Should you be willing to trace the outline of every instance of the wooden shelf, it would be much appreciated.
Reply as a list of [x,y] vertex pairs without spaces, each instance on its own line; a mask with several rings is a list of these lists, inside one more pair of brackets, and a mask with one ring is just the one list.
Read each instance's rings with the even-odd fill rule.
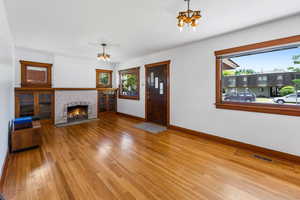
[[38,87],[34,88],[36,87],[31,88],[21,87],[22,88],[18,87],[20,88],[15,88],[15,91],[53,91],[68,90],[72,91],[73,90],[96,90],[105,91],[118,90],[118,88],[42,88]]
[[53,88],[38,88],[40,87],[33,88],[28,88],[23,87],[19,88],[15,88],[15,91],[52,91],[55,89]]
[[119,89],[117,88],[96,88],[96,90],[101,91],[115,91]]

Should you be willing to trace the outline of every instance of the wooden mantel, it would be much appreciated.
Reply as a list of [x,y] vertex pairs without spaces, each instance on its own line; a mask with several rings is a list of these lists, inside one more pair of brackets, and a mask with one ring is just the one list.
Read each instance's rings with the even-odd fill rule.
[[14,89],[16,90],[14,91],[31,91],[35,90],[44,91],[60,91],[65,90],[70,91],[74,90],[72,91],[79,90],[106,90],[104,91],[111,90],[118,90],[118,88],[31,88],[19,87]]

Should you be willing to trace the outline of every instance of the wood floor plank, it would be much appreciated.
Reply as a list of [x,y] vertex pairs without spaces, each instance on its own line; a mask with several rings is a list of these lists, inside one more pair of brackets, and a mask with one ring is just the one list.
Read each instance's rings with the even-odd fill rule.
[[57,128],[49,124],[43,125],[43,146],[38,149],[12,154],[8,164],[8,168],[3,188],[6,199],[23,200],[75,200],[79,199],[90,200],[98,199],[109,200],[130,200],[134,199],[141,200],[145,199],[156,200],[182,200],[186,199],[197,200],[300,200],[300,166],[295,163],[274,158],[269,162],[255,158],[253,152],[222,144],[170,129],[159,134],[152,134],[133,127],[139,120],[113,114],[103,114],[99,120],[88,123],[65,127]]

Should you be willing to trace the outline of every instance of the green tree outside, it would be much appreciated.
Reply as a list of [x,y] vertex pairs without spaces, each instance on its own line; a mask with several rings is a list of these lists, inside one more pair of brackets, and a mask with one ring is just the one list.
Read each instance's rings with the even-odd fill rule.
[[240,69],[238,70],[223,70],[223,75],[226,76],[230,76],[237,75],[235,76],[244,75],[249,75],[257,73],[253,70],[251,69]]
[[287,69],[292,72],[300,72],[300,68],[296,67],[288,67]]
[[133,74],[125,74],[124,76],[123,74],[122,81],[122,85],[123,91],[127,93],[129,95],[135,95],[137,91],[137,76]]
[[[300,79],[295,79],[291,81],[295,84],[294,85],[295,91],[294,91],[296,95],[296,104],[298,104],[298,92],[300,89]],[[292,61],[293,59],[293,62],[295,65],[300,64],[300,55],[297,55],[293,56]],[[289,67],[288,69],[295,72],[300,72],[300,68],[296,67]]]
[[257,73],[252,69],[239,69],[241,70],[236,70],[235,73],[235,75],[251,75]]
[[100,80],[100,82],[104,85],[108,85],[109,83],[109,74],[107,73],[101,73]]
[[233,70],[223,70],[223,75],[226,76],[231,76],[235,75],[235,71]]
[[282,88],[281,88],[279,92],[281,96],[285,96],[291,94],[295,92],[295,87],[293,86],[286,86]]
[[[296,55],[292,57],[293,62],[295,65],[300,64],[300,55]],[[292,72],[300,72],[300,68],[298,67],[297,67],[291,66],[293,67],[288,67],[287,69]]]
[[292,57],[294,64],[300,64],[300,55],[295,55],[294,57],[293,55],[293,59]]

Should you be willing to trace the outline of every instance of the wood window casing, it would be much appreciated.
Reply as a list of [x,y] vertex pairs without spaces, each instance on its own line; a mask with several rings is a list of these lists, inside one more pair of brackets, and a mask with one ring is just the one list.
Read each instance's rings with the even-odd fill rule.
[[[113,72],[112,70],[96,69],[96,88],[112,88],[112,72]],[[102,73],[108,73],[109,75],[109,84],[107,85],[101,84],[100,81],[100,74]]]
[[[38,88],[36,87],[47,88],[51,88],[52,78],[52,64],[35,62],[21,60],[20,62],[21,66],[21,86],[23,87]],[[46,70],[46,79],[45,83],[30,83],[27,76],[28,72],[28,67],[45,68]]]
[[[117,96],[121,99],[125,99],[138,100],[140,99],[140,67],[135,67],[137,68],[132,68],[124,70],[120,70],[119,73],[119,96]],[[122,76],[125,74],[132,74],[136,75],[137,79],[137,95],[135,96],[125,95],[121,94],[123,93]]]
[[215,104],[216,108],[223,109],[237,110],[255,112],[274,114],[288,115],[295,116],[300,116],[300,106],[296,105],[278,105],[258,103],[236,102],[226,102],[222,101],[222,65],[221,56],[231,54],[256,50],[273,47],[291,44],[300,42],[300,35],[279,39],[258,43],[242,46],[238,47],[215,51],[216,61],[216,102]]

